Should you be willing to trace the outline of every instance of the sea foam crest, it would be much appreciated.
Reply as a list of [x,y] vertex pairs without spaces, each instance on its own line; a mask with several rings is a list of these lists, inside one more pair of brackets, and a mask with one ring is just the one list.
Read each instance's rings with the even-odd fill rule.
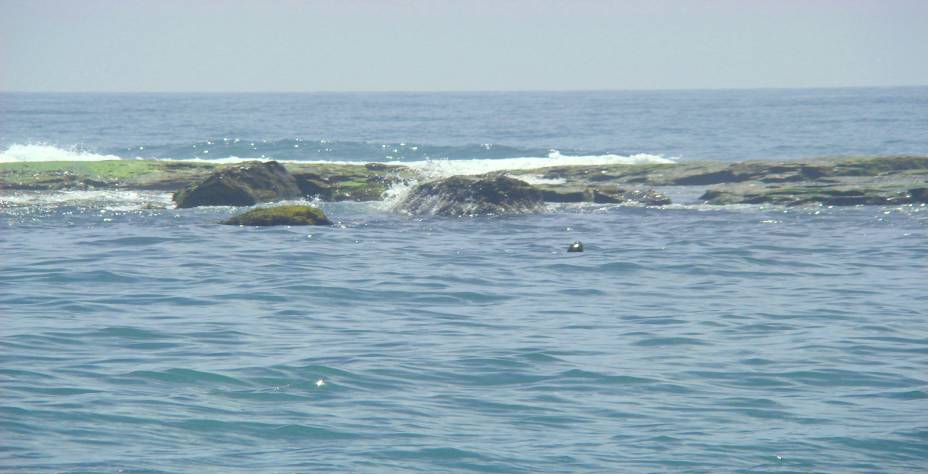
[[[649,154],[619,155],[613,154],[591,155],[564,155],[556,150],[551,150],[547,157],[523,157],[511,158],[455,160],[446,159],[388,163],[401,165],[416,169],[425,181],[435,180],[457,175],[478,175],[493,172],[515,170],[527,170],[559,166],[577,166],[655,164],[675,163],[675,159],[666,158],[662,156]],[[413,182],[397,182],[385,193],[382,207],[395,210],[417,183]],[[536,175],[518,175],[517,178],[532,184],[561,184],[562,180],[546,179]]]
[[13,144],[5,150],[0,153],[0,163],[60,161],[93,161],[118,160],[122,158],[115,155],[98,154],[80,150],[76,146],[69,149],[59,148],[51,145],[41,144],[30,144],[26,145],[18,144]]
[[[429,180],[456,175],[473,175],[506,170],[519,170],[558,166],[635,164],[672,163],[676,160],[657,155],[649,154],[619,155],[615,154],[583,155],[563,155],[557,150],[551,150],[546,157],[522,157],[483,159],[432,159],[416,161],[397,161],[379,162],[386,164],[407,166],[417,170]],[[45,144],[13,144],[0,153],[0,162],[87,161],[119,160],[126,158],[115,155],[93,153],[74,147],[67,149]],[[215,163],[234,163],[248,161],[273,161],[273,156],[254,158],[229,156],[212,158],[164,159],[171,161]],[[279,160],[283,163],[361,164],[365,161],[293,160]]]
[[430,160],[394,163],[410,167],[416,169],[428,179],[435,179],[457,175],[475,175],[499,171],[532,169],[559,166],[607,165],[675,163],[674,159],[664,157],[660,155],[647,154],[621,155],[612,154],[590,155],[562,155],[558,150],[551,150],[547,157],[523,157],[492,159],[451,160]]

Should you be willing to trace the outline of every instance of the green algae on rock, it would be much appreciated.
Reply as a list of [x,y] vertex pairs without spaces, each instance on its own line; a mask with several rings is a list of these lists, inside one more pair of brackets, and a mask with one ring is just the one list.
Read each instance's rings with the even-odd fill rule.
[[78,190],[103,189],[168,190],[174,190],[205,178],[218,168],[216,164],[196,162],[185,162],[162,160],[106,160],[104,161],[60,161],[0,163],[0,189],[31,190]]
[[305,205],[285,205],[281,206],[266,207],[254,209],[240,215],[231,218],[220,223],[227,225],[258,226],[268,226],[289,225],[293,226],[308,225],[332,225],[332,223],[320,209]]
[[708,190],[699,198],[709,204],[721,205],[732,204],[767,204],[793,206],[816,204],[832,206],[876,205],[894,205],[928,203],[928,196],[925,192],[927,188],[914,188],[908,189],[899,185],[881,185],[877,183],[858,183],[854,185],[829,185],[804,183],[799,185],[793,184],[788,186],[774,185],[760,185],[730,184],[716,187]]
[[[502,171],[492,173],[540,183],[531,187],[543,193],[542,200],[550,202],[621,202],[636,201],[646,205],[666,204],[666,197],[645,188],[659,186],[702,187],[704,203],[713,204],[853,205],[926,203],[925,190],[928,186],[928,156],[887,156],[882,157],[832,157],[792,161],[748,161],[731,163],[707,161],[632,165],[625,164],[560,166]],[[243,165],[159,160],[111,160],[88,162],[42,162],[0,163],[0,190],[31,190],[35,191],[105,189],[175,191],[204,181],[213,173]],[[395,183],[421,182],[423,177],[415,168],[381,163],[356,164],[338,163],[287,163],[284,167],[293,177],[298,195],[316,197],[324,201],[373,201],[382,199],[385,192]],[[243,200],[240,205],[282,198]]]
[[[127,160],[30,162],[0,163],[0,190],[30,190],[35,191],[108,189],[176,191],[205,181],[212,173],[241,166],[243,163],[219,163],[145,159],[141,160]],[[418,178],[417,174],[407,167],[377,163],[361,164],[325,163],[287,163],[283,165],[294,177],[301,194],[312,197],[318,195],[323,201],[353,201],[380,200],[384,192],[395,182]]]

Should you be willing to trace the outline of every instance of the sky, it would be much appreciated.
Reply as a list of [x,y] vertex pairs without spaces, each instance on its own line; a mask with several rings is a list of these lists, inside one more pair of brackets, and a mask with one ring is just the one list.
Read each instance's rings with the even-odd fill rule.
[[0,91],[229,92],[577,90],[776,88],[928,85],[928,0],[533,0],[458,1],[446,0],[198,0],[0,0]]

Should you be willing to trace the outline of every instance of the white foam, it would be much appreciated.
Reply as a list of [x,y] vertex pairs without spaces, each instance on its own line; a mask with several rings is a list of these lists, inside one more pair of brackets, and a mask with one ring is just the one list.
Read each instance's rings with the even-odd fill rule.
[[621,155],[612,154],[594,155],[562,155],[558,150],[552,150],[547,157],[524,157],[493,159],[450,160],[445,159],[395,163],[415,169],[428,179],[436,179],[456,175],[475,175],[499,171],[533,169],[558,166],[654,164],[663,163],[675,163],[674,159],[666,158],[660,155],[647,154]]
[[76,148],[64,149],[49,145],[43,144],[31,144],[27,145],[13,144],[7,150],[0,152],[0,163],[33,162],[62,161],[92,161],[119,160],[121,157],[114,155],[97,154],[79,150]]
[[[620,155],[613,154],[591,155],[564,155],[556,150],[551,150],[546,157],[519,157],[495,159],[432,159],[408,162],[395,161],[375,162],[384,164],[405,166],[417,170],[423,180],[432,180],[457,175],[475,175],[508,170],[523,170],[559,166],[631,165],[638,164],[672,163],[676,160],[657,155],[648,154]],[[7,150],[0,152],[0,163],[15,163],[57,161],[99,161],[128,159],[116,155],[100,154],[80,150],[76,147],[65,149],[45,144],[13,144]],[[6,205],[59,205],[66,202],[112,201],[116,203],[139,201],[149,201],[149,205],[170,204],[162,197],[153,199],[129,193],[111,195],[100,192],[67,191],[42,196],[29,194],[17,196],[4,195],[0,203]],[[275,157],[262,155],[258,158],[233,156],[207,159],[197,157],[181,159],[165,159],[164,161],[194,162],[224,164],[252,161],[272,161]],[[385,193],[382,207],[391,208],[401,201],[417,181],[411,181],[396,184]],[[365,163],[356,161],[296,160],[276,160],[283,163],[310,164],[337,164],[360,165]],[[522,175],[518,177],[532,184],[560,184],[562,180],[546,179],[539,175]]]
[[[424,180],[428,181],[458,175],[476,175],[500,171],[534,169],[559,166],[659,164],[664,163],[674,163],[675,160],[658,155],[646,154],[638,154],[626,156],[613,154],[593,155],[562,155],[558,150],[552,150],[547,157],[525,157],[494,159],[449,160],[449,159],[386,163],[402,165],[417,170]],[[409,192],[416,182],[395,184],[385,193],[384,207],[394,208]],[[565,180],[557,179],[546,179],[539,175],[520,175],[516,177],[531,184],[562,184]]]
[[[619,155],[613,154],[591,155],[562,155],[558,150],[553,150],[545,157],[519,157],[495,159],[432,159],[408,162],[394,161],[372,162],[390,165],[401,165],[416,169],[429,178],[437,178],[455,175],[469,175],[482,174],[496,171],[530,169],[557,166],[673,163],[674,159],[652,154]],[[127,158],[116,155],[101,154],[80,150],[76,147],[62,148],[45,144],[13,144],[0,153],[0,162],[89,161],[96,161],[130,159],[142,159],[139,157]],[[196,162],[224,164],[251,161],[272,161],[275,157],[262,155],[261,157],[245,157],[231,156],[219,158],[172,158],[163,160],[170,161]],[[366,163],[357,161],[297,160],[276,160],[283,163],[308,164],[349,164],[357,165]]]
[[63,206],[73,206],[95,208],[116,212],[123,211],[132,211],[142,209],[161,209],[173,207],[172,194],[161,191],[96,190],[92,191],[80,190],[67,190],[65,191],[20,191],[0,193],[0,208],[34,207],[47,208],[53,208]]
[[[222,164],[231,164],[255,161],[263,162],[276,161],[283,163],[308,163],[308,162],[296,160],[275,160],[271,157],[264,156],[257,158],[252,158],[232,156],[227,156],[229,157],[204,159],[203,158],[169,159],[157,159],[157,161],[188,162]],[[323,164],[328,162],[319,162]]]
[[390,186],[384,193],[380,202],[376,206],[379,210],[389,211],[396,210],[401,202],[408,194],[417,183],[416,179],[408,181],[399,181]]
[[532,185],[558,185],[566,183],[566,179],[560,178],[546,178],[541,175],[535,174],[521,174],[517,176],[517,180],[518,179]]

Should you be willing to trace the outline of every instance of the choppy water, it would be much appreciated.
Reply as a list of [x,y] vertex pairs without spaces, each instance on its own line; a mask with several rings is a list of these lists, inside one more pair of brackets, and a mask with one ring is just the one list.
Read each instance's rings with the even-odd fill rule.
[[[169,194],[148,192],[0,193],[0,472],[314,472],[465,471],[498,472],[920,472],[928,468],[928,206],[828,208],[720,207],[689,205],[693,190],[668,189],[678,204],[661,208],[573,205],[554,207],[547,214],[498,218],[414,219],[386,212],[378,203],[323,203],[323,208],[339,225],[328,228],[241,228],[214,225],[237,210],[227,208],[169,209]],[[76,112],[34,139],[63,150],[85,131],[88,142],[100,141],[88,153],[117,153],[108,127],[134,130],[131,143],[195,142],[235,123],[250,140],[295,135],[291,130],[262,134],[267,121],[249,119],[208,109],[193,125],[167,120],[122,125],[118,113],[103,106],[90,121]],[[452,147],[483,143],[581,155],[649,153],[672,156],[675,150],[584,143],[572,122],[548,117],[563,126],[562,135],[536,140],[516,132],[506,141],[460,117],[461,135],[434,132],[432,120],[419,119],[423,142]],[[370,120],[344,124],[340,134],[304,131],[300,134],[380,147],[371,137],[410,140],[403,132],[415,126]],[[7,107],[3,135],[11,143],[31,143],[17,134],[40,119]],[[756,112],[786,123],[794,111],[775,107]],[[853,143],[835,149],[829,134],[819,144],[835,153],[856,152]],[[710,138],[686,135],[700,157]],[[417,117],[415,105],[390,110],[394,117]],[[885,153],[904,151],[859,138],[868,147]],[[586,243],[582,255],[563,251],[574,239]],[[681,115],[708,98],[692,93],[697,104],[679,106]],[[801,146],[774,132],[769,141]],[[559,101],[566,117],[584,114]],[[905,121],[904,108],[885,107]],[[926,149],[915,133],[912,148]]]
[[[923,154],[928,147],[928,87],[909,88],[644,92],[279,94],[0,94],[0,161],[59,159],[87,159],[89,155],[175,159],[268,158],[283,160],[405,161],[448,158],[458,160],[548,156],[552,148],[565,155],[646,154],[701,160],[789,159],[850,154]],[[14,144],[32,148],[9,149]],[[34,146],[54,146],[58,151]]]

